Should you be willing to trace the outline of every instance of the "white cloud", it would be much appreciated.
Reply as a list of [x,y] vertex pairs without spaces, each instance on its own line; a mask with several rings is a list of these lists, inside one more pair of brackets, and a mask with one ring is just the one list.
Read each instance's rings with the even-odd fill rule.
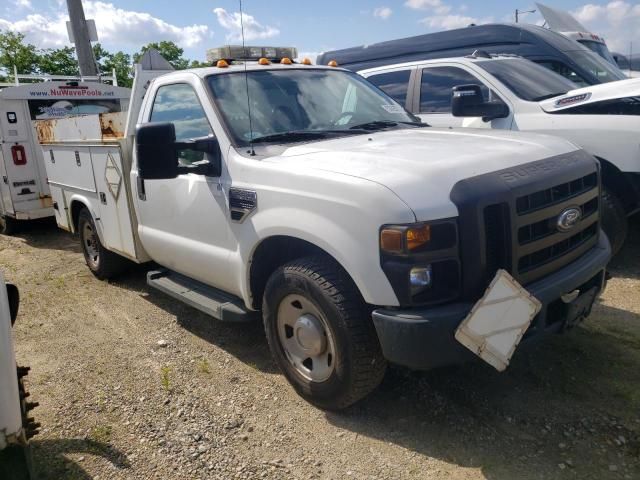
[[228,41],[242,41],[241,27],[244,26],[244,34],[245,40],[263,39],[277,36],[281,33],[277,28],[259,23],[254,17],[245,13],[240,14],[239,12],[228,12],[222,8],[216,8],[213,10],[220,25],[229,32],[226,37]]
[[32,4],[30,0],[12,0],[12,2],[11,3],[20,9],[24,9],[33,10],[33,8]]
[[622,53],[628,53],[631,41],[636,52],[640,51],[640,4],[633,4],[625,1],[618,0],[602,5],[586,4],[571,13],[592,32],[603,36],[606,40],[610,50]]
[[453,14],[448,15],[437,15],[424,18],[419,22],[430,28],[440,30],[448,30],[466,27],[472,24],[478,24],[489,23],[493,21],[493,18],[489,17],[481,19],[463,15]]
[[436,15],[441,16],[445,16],[451,11],[451,7],[447,5],[441,0],[408,0],[405,2],[405,6],[412,9],[429,10],[433,11]]
[[[85,16],[96,20],[99,41],[126,49],[128,48],[139,49],[143,44],[155,41],[168,40],[173,41],[182,47],[190,48],[203,43],[211,34],[208,25],[194,25],[183,27],[177,26],[144,12],[139,12],[117,8],[113,4],[104,2],[87,0],[84,3]],[[21,19],[11,20],[0,18],[0,29],[6,29],[20,32],[26,35],[26,40],[40,48],[58,47],[69,44],[67,36],[66,23],[68,16],[66,9],[61,5],[61,10],[47,16],[40,14],[30,14]]]
[[377,7],[379,8],[375,8],[373,12],[373,16],[376,17],[386,20],[387,19],[391,16],[393,12],[391,8],[387,7]]

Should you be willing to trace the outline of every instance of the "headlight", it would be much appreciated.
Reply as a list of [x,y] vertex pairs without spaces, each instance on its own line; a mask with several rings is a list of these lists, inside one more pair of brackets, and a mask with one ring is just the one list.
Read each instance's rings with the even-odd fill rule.
[[419,224],[414,226],[392,226],[386,227],[381,231],[380,238],[381,249],[389,253],[396,254],[401,254],[409,251],[413,251],[429,243],[431,238],[431,227],[427,224]]
[[422,292],[427,289],[431,286],[432,278],[432,265],[428,265],[425,267],[415,267],[410,270],[409,276],[411,292],[412,297]]
[[458,253],[458,243],[457,222],[454,218],[434,221],[400,225],[385,225],[381,227],[379,240],[381,263],[382,268],[388,278],[401,306],[424,305],[450,301],[458,295],[461,275]]

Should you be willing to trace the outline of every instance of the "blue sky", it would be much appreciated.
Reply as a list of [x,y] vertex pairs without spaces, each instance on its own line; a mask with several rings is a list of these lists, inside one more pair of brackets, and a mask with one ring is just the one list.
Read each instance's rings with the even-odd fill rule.
[[[300,52],[311,53],[464,26],[472,22],[511,21],[516,7],[526,10],[535,8],[534,2],[485,0],[481,2],[450,0],[389,0],[371,1],[357,0],[292,1],[243,0],[245,30],[249,44],[297,46]],[[174,41],[184,48],[187,57],[204,60],[206,48],[229,43],[238,43],[239,8],[237,0],[186,0],[182,1],[106,0],[102,1],[84,0],[86,16],[96,20],[100,40],[108,49],[134,52],[147,42],[166,39]],[[547,0],[549,5],[570,11],[591,30],[605,36],[612,50],[628,52],[631,40],[636,44],[635,51],[640,52],[640,1],[601,1]],[[64,23],[67,17],[65,0],[3,0],[0,10],[0,29],[18,30],[26,34],[29,41],[40,48],[68,45]],[[524,21],[535,23],[541,19],[537,14],[524,15]]]

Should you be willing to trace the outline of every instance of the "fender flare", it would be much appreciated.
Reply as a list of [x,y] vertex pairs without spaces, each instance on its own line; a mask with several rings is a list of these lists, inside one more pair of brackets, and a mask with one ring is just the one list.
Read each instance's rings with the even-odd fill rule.
[[100,217],[96,213],[89,198],[87,196],[77,193],[73,193],[69,199],[69,203],[68,203],[71,215],[72,215],[70,224],[72,233],[77,234],[76,223],[73,218],[73,208],[74,204],[78,203],[82,205],[83,207],[88,209],[93,219],[98,235],[100,242],[104,244],[104,240],[102,224],[100,221]]

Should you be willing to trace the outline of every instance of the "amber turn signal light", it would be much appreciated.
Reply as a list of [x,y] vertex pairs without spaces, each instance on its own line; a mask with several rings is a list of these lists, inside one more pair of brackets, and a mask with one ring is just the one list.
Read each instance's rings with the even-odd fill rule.
[[407,247],[410,250],[414,250],[428,243],[431,239],[431,229],[430,225],[424,225],[410,228],[406,231]]
[[391,229],[382,229],[380,236],[380,246],[383,251],[391,253],[403,253],[403,232],[399,230]]

